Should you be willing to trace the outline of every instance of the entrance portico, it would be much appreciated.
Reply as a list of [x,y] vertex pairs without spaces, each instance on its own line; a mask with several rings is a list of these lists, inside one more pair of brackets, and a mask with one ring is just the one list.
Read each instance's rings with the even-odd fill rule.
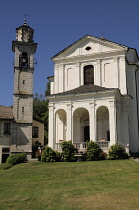
[[[99,143],[100,147],[103,149],[108,149],[112,145],[116,143],[121,141],[121,139],[118,139],[118,132],[122,133],[123,129],[118,124],[122,122],[116,119],[119,111],[118,106],[122,106],[123,100],[117,89],[110,90],[109,89],[104,91],[99,91],[97,94],[92,92],[84,94],[80,94],[80,96],[76,96],[76,94],[57,94],[57,97],[51,96],[51,101],[49,105],[51,107],[50,111],[53,110],[53,113],[49,119],[50,126],[52,125],[49,129],[50,133],[49,134],[49,139],[51,139],[49,146],[56,150],[60,148],[60,142],[65,141],[72,140],[72,142],[77,148],[81,150],[85,150],[86,140],[92,140]],[[57,98],[59,102],[56,102]],[[53,131],[50,130],[53,129]]]

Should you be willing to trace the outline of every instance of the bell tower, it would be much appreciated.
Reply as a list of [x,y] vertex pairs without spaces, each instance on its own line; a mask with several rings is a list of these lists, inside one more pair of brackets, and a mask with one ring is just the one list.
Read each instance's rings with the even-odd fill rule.
[[32,149],[32,134],[33,112],[33,85],[34,63],[34,55],[36,51],[37,45],[37,43],[34,43],[33,38],[34,30],[27,25],[26,20],[25,20],[23,25],[17,28],[16,29],[16,41],[12,41],[12,50],[15,54],[14,65],[14,96],[13,113],[14,121],[12,131],[13,129],[12,138],[12,145],[11,152],[13,153],[26,152],[29,158],[31,157]]

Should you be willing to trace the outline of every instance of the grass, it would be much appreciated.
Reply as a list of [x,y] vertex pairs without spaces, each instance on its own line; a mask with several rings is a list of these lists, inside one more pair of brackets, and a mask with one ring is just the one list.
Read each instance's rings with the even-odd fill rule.
[[68,163],[44,163],[36,162],[20,164],[13,167],[7,170],[0,170],[0,209],[21,210],[41,210],[45,209],[54,210],[89,210],[98,209],[114,210],[112,209],[121,210],[129,210],[133,209],[135,210],[139,209],[139,201],[138,197],[139,191],[139,163],[132,160],[109,160],[105,161],[80,162]]

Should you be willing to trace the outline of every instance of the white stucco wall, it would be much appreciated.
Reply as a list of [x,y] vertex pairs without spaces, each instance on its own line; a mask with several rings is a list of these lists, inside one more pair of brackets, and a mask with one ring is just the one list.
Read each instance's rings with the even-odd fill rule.
[[[94,84],[96,85],[103,86],[109,88],[118,88],[120,89],[122,94],[127,94],[126,79],[126,66],[125,68],[126,60],[126,54],[124,50],[111,49],[110,53],[110,48],[103,46],[95,47],[98,45],[93,43],[89,43],[83,47],[78,46],[79,50],[75,49],[74,55],[73,57],[73,53],[71,56],[66,56],[66,52],[62,57],[52,60],[55,62],[54,73],[54,84],[52,81],[52,92],[50,93],[54,93],[54,94],[62,92],[73,89],[82,85],[84,85],[84,67],[87,65],[93,65],[94,67]],[[93,46],[95,45],[96,46],[89,51],[90,52],[84,53],[87,51],[85,50],[86,46]],[[130,52],[130,59],[134,61],[134,56],[133,52]],[[79,54],[80,48],[81,48],[82,55]],[[70,49],[68,53],[72,53],[70,51]],[[101,50],[104,49],[103,51]]]
[[[51,94],[54,94],[70,90],[85,84],[84,83],[84,67],[87,65],[94,65],[94,84],[100,86],[108,88],[115,88],[119,89],[121,95],[117,96],[114,94],[99,93],[95,95],[82,94],[82,95],[71,96],[71,98],[67,96],[62,97],[58,96],[50,98],[49,121],[49,145],[54,149],[55,139],[58,143],[59,138],[68,140],[72,139],[74,142],[74,136],[79,137],[75,139],[78,141],[82,140],[81,126],[77,118],[76,122],[74,129],[72,120],[74,111],[82,107],[89,111],[89,122],[91,127],[90,134],[90,139],[97,140],[97,136],[101,137],[100,132],[98,136],[96,129],[96,110],[101,106],[107,106],[109,113],[109,117],[110,137],[111,141],[110,144],[116,143],[117,141],[125,145],[130,144],[130,149],[133,153],[139,151],[139,147],[138,142],[139,138],[138,133],[137,110],[137,104],[136,97],[137,97],[135,85],[135,66],[128,65],[128,62],[137,62],[138,60],[135,50],[122,46],[113,43],[109,43],[102,40],[92,39],[86,39],[78,42],[65,51],[53,58],[55,64],[54,71],[54,81],[51,81],[51,88],[52,86]],[[66,133],[66,137],[59,136],[57,137],[54,129],[56,121],[55,114],[58,110],[65,110],[67,119],[68,119],[65,128],[60,127],[60,120],[58,129],[59,133]],[[86,50],[87,46],[91,48],[90,51]],[[108,127],[108,122],[106,122],[104,127]],[[80,136],[77,135],[80,133]],[[100,128],[101,124],[99,124]]]

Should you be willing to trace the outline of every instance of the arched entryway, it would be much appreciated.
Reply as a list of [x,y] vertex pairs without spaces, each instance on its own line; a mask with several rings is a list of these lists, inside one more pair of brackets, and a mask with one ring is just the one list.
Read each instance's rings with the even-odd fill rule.
[[55,135],[56,143],[59,143],[61,141],[66,140],[66,134],[67,126],[66,128],[67,124],[67,120],[66,111],[62,109],[60,109],[56,112],[55,117]]
[[78,108],[74,111],[73,116],[73,142],[79,143],[80,142],[87,142],[85,141],[90,140],[90,128],[89,117],[89,113],[87,109],[83,108]]
[[97,111],[97,141],[101,141],[105,140],[106,141],[110,141],[110,136],[109,121],[109,111],[107,107],[106,106],[102,106],[98,108]]

